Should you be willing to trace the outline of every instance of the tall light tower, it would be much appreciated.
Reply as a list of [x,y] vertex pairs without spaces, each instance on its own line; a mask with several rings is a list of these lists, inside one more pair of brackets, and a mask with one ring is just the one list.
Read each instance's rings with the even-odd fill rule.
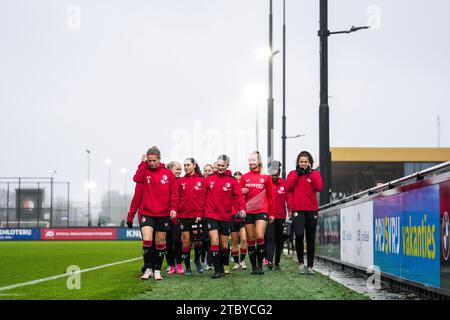
[[106,158],[108,159],[105,159],[105,163],[108,167],[108,196],[107,215],[109,219],[111,216],[110,210],[111,208],[111,162],[112,162],[110,158]]
[[91,151],[87,149],[85,149],[85,150],[87,154],[87,185],[86,183],[88,194],[88,200],[87,207],[88,213],[87,211],[88,221],[88,225],[89,227],[92,226],[91,213],[91,190],[90,171],[90,155]]
[[352,26],[350,30],[331,32],[328,29],[328,0],[320,0],[320,29],[317,34],[320,38],[320,96],[319,119],[319,146],[320,170],[323,180],[323,189],[320,195],[320,204],[323,205],[330,202],[331,186],[331,156],[330,147],[329,124],[328,84],[328,37],[333,34],[346,34],[369,28],[368,26],[360,27],[356,27]]
[[283,103],[282,126],[282,178],[285,179],[286,177],[286,11],[285,0],[283,0]]
[[272,132],[274,128],[274,110],[273,87],[273,53],[272,55],[273,49],[273,21],[272,4],[272,0],[270,0],[269,25],[269,48],[270,52],[269,61],[269,86],[268,109],[268,136],[267,140],[268,146],[267,153],[268,151],[268,164],[270,164],[273,159],[272,142]]

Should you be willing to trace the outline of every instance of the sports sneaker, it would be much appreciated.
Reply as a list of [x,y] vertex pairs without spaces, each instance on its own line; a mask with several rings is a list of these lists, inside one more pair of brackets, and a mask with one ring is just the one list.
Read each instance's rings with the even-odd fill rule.
[[267,266],[269,270],[272,270],[273,268],[273,262],[272,261],[268,261],[268,262]]
[[306,274],[309,275],[315,275],[315,271],[310,267],[308,267],[306,271]]
[[200,262],[201,261],[195,261],[196,268],[199,273],[203,273],[205,270]]
[[224,273],[226,274],[230,274],[230,269],[229,265],[225,265],[224,268]]
[[162,278],[160,270],[155,270],[154,275],[154,279],[157,280],[163,280],[163,276]]
[[182,264],[177,264],[176,267],[176,273],[180,274],[184,274],[184,270]]
[[142,280],[148,280],[149,278],[153,276],[153,270],[149,268],[147,268],[144,273],[141,277]]
[[170,271],[172,266],[168,266],[166,270],[166,273],[170,273],[168,272]]
[[185,276],[192,276],[192,270],[190,269],[186,269],[185,274]]
[[206,271],[213,270],[213,267],[210,265],[206,265],[205,269]]
[[247,270],[247,265],[246,267],[245,261],[243,261],[240,263],[240,267],[244,270]]
[[176,268],[174,266],[170,266],[168,271],[166,272],[171,275],[176,273]]
[[268,264],[268,259],[264,258],[263,263],[264,266],[267,266]]
[[235,263],[232,268],[233,271],[236,271],[240,269],[240,265],[241,264]]
[[305,265],[304,264],[300,264],[298,265],[299,271],[299,273],[302,275],[306,274],[306,269],[307,269]]
[[222,274],[219,272],[215,272],[211,277],[211,278],[216,279],[222,277]]

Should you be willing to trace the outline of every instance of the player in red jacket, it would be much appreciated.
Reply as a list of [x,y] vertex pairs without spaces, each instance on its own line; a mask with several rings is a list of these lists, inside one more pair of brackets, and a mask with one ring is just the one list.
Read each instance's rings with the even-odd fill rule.
[[[169,226],[169,230],[166,235],[167,252],[166,256],[167,266],[167,273],[171,275],[176,273],[180,274],[184,274],[184,270],[182,264],[182,252],[181,231],[177,219],[171,219]],[[174,175],[176,179],[179,179],[182,171],[180,162],[175,161],[170,161],[166,166]]]
[[280,261],[283,243],[283,228],[288,216],[286,191],[285,188],[285,183],[284,179],[280,178],[281,164],[279,161],[273,161],[270,166],[269,173],[271,175],[273,187],[274,205],[274,210],[275,218],[273,223],[267,225],[266,232],[266,250],[268,262],[267,266],[271,270],[273,267],[273,260],[275,260],[275,270],[281,270],[279,263]]
[[[190,264],[190,258],[191,246],[194,241],[193,232],[200,232],[201,221],[204,214],[207,187],[206,182],[197,163],[194,158],[189,158],[184,161],[185,176],[177,180],[177,189],[179,194],[178,213],[178,222],[182,235],[182,259],[184,260],[186,268],[185,275],[188,276],[192,275]],[[200,240],[194,243],[196,269],[199,273],[203,273],[204,270],[200,262],[200,256],[202,248]]]
[[[231,175],[231,171],[227,170],[229,166],[230,161],[229,157],[225,155],[218,156],[217,167],[217,172],[210,176],[206,177],[207,189],[205,215],[207,226],[211,241],[210,249],[214,266],[215,272],[212,278],[219,278],[224,275],[224,265],[229,265],[229,253],[228,240],[230,235],[230,231],[232,216],[236,214],[233,210],[233,205],[238,209],[239,217],[245,217],[245,201],[240,187],[236,179]],[[219,239],[221,252],[219,253]]]
[[[231,230],[231,239],[232,245],[231,254],[234,261],[233,270],[241,269],[246,270],[245,258],[247,253],[247,238],[246,234],[245,229],[244,219],[240,219],[236,217],[233,217],[232,225]],[[237,180],[239,184],[243,174],[239,171],[235,171],[233,175]],[[237,209],[233,208],[234,213],[238,211]],[[240,243],[240,248],[238,247]],[[224,271],[227,272],[227,270]]]
[[[313,268],[315,245],[315,236],[318,214],[318,203],[316,193],[321,191],[323,187],[322,177],[318,171],[312,169],[313,163],[313,159],[310,153],[306,151],[302,151],[298,156],[296,162],[296,170],[291,171],[288,175],[286,185],[286,192],[293,192],[291,200],[292,219],[296,237],[295,244],[296,248],[300,274],[314,274]],[[304,236],[306,232],[307,252],[307,266],[304,265]]]
[[272,181],[270,176],[262,173],[262,160],[258,151],[254,151],[249,158],[249,163],[250,171],[242,176],[241,183],[242,191],[245,195],[246,202],[247,214],[245,221],[245,226],[247,235],[248,249],[248,253],[252,266],[252,274],[264,274],[263,267],[263,260],[265,253],[265,231],[267,222],[271,223],[274,219],[273,198],[273,190]]
[[141,214],[140,223],[144,245],[143,256],[144,254],[144,263],[147,267],[142,278],[147,280],[151,275],[151,262],[153,238],[153,231],[155,229],[156,255],[153,267],[154,278],[157,280],[162,280],[160,269],[166,250],[166,232],[168,231],[171,218],[176,218],[176,206],[178,202],[176,188],[176,179],[172,172],[164,167],[160,162],[160,150],[156,147],[152,147],[147,152],[147,160],[141,162],[136,173],[133,178],[134,182],[143,184],[142,199],[139,210]]
[[[207,229],[207,225],[206,220],[203,216],[202,222],[203,230],[203,238],[202,247],[201,258],[201,262],[205,264],[205,270],[212,270],[213,268],[211,255],[210,250],[210,240],[209,233]],[[214,174],[214,170],[213,165],[209,164],[206,164],[203,169],[203,176],[206,177],[210,175]]]
[[[133,228],[133,221],[136,214],[138,212],[138,221],[142,220],[141,219],[141,214],[139,210],[140,205],[142,200],[143,187],[143,183],[136,183],[135,190],[133,197],[131,202],[129,211],[127,215],[127,225],[129,228]],[[153,265],[155,256],[152,253],[151,259],[147,266],[145,264],[140,271],[144,274],[148,266],[150,270],[149,277],[153,277]],[[154,249],[155,245],[153,243],[150,249],[150,252],[154,253]],[[142,161],[146,161],[146,155],[142,155]],[[148,250],[148,248],[143,244],[143,251]],[[154,236],[154,230],[153,233]]]

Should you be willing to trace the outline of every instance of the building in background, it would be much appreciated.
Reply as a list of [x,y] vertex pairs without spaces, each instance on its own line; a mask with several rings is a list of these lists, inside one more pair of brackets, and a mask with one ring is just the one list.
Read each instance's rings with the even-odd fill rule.
[[331,148],[332,160],[332,190],[331,201],[337,200],[375,186],[378,180],[386,182],[408,175],[450,160],[450,148]]

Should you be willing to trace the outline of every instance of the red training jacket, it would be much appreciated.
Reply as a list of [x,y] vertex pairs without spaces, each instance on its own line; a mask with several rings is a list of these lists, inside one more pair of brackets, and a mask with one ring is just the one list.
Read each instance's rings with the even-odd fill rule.
[[318,210],[318,203],[316,193],[321,191],[323,187],[323,183],[322,178],[319,172],[313,169],[310,174],[304,174],[299,177],[294,169],[288,175],[286,183],[286,192],[293,192],[291,203],[291,211],[314,211]]
[[272,180],[270,175],[261,174],[256,172],[250,171],[242,176],[241,181],[241,187],[249,189],[249,192],[245,195],[247,211],[247,214],[254,214],[263,212],[267,213],[269,217],[274,216],[273,191],[273,187]]
[[178,210],[177,218],[192,218],[203,217],[205,208],[206,195],[207,189],[206,183],[206,179],[197,175],[198,174],[194,173],[189,176],[185,175],[185,176],[177,180],[177,188],[179,201],[177,206]]
[[274,214],[276,219],[286,219],[286,214],[287,194],[285,188],[285,180],[281,178],[280,177],[276,183],[275,182],[274,184],[272,180],[273,185],[274,205]]
[[207,189],[205,213],[205,218],[212,218],[221,221],[231,221],[232,217],[237,213],[233,211],[233,207],[239,211],[246,210],[245,200],[238,182],[231,174],[231,170],[227,170],[224,174],[215,173],[207,177],[206,178]]
[[178,193],[176,189],[176,179],[172,172],[169,170],[162,164],[156,169],[151,169],[147,162],[143,161],[139,166],[137,171],[133,178],[136,183],[143,183],[142,201],[139,210],[142,215],[146,216],[159,217],[170,216],[170,211],[173,210],[177,211]]

